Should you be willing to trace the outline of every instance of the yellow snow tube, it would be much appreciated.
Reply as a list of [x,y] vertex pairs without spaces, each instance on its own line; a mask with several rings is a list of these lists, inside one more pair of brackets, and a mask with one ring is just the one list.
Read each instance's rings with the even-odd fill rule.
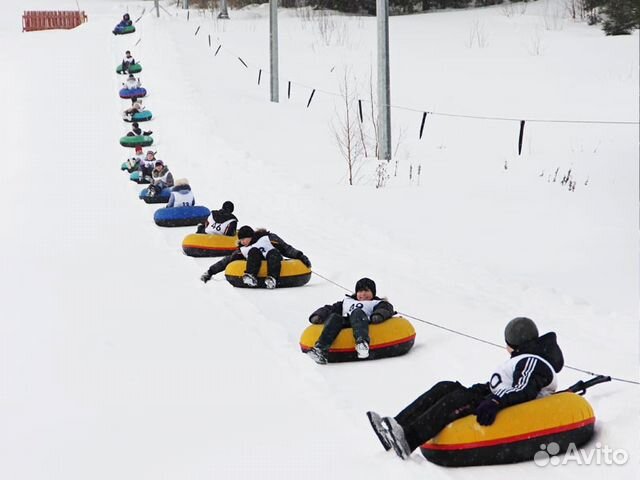
[[[369,359],[375,359],[402,355],[408,352],[414,344],[416,333],[412,324],[406,319],[402,317],[393,317],[379,324],[373,324],[369,325],[370,345],[370,352]],[[330,362],[352,361],[358,359],[355,350],[355,342],[352,328],[343,328],[328,352],[327,359]],[[303,353],[313,348],[323,329],[324,325],[310,325],[303,332],[300,339],[300,346]]]
[[196,234],[188,234],[183,240],[182,245],[183,251],[186,255],[194,257],[208,257],[225,256],[230,254],[237,249],[237,245],[238,239],[236,235],[232,236],[205,234]]
[[452,422],[435,437],[420,447],[422,453],[427,460],[443,466],[467,466],[501,464],[533,460],[536,454],[546,457],[546,448],[553,441],[559,446],[553,450],[557,453],[566,451],[572,442],[577,447],[587,442],[593,435],[595,420],[593,409],[584,397],[570,392],[563,392],[506,408],[500,411],[493,426],[482,426],[478,424],[475,415],[470,415]]
[[[309,282],[311,275],[311,270],[299,260],[295,259],[283,259],[281,266],[281,273],[277,283],[278,288],[296,287],[304,285]],[[246,269],[246,260],[238,260],[230,263],[225,270],[225,277],[233,286],[243,288],[247,286],[241,281]],[[267,275],[267,262],[263,259],[258,275],[258,288],[265,288],[264,280]]]

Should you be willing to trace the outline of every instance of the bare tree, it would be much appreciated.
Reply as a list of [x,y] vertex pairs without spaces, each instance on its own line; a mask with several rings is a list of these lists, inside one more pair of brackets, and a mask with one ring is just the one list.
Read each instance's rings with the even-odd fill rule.
[[336,119],[332,124],[332,129],[340,152],[347,163],[349,185],[353,185],[357,173],[363,150],[363,145],[357,140],[360,134],[358,123],[356,102],[357,96],[354,91],[350,89],[348,71],[344,71],[343,80],[340,86],[341,100],[342,111],[336,110]]

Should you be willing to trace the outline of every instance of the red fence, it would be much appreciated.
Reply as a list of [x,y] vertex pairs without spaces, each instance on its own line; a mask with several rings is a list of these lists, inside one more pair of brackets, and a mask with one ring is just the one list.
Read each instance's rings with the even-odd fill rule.
[[54,29],[72,29],[87,21],[87,16],[84,11],[25,11],[22,18],[23,22],[23,31],[32,31]]

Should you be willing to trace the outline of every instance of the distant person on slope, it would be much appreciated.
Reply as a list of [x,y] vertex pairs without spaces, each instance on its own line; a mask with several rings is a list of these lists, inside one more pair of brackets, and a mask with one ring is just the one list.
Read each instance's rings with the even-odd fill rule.
[[147,181],[151,182],[152,173],[158,159],[156,159],[155,154],[152,150],[148,150],[145,157],[142,157],[138,165],[138,169],[140,172],[140,180],[142,181],[146,179]]
[[132,125],[132,130],[125,135],[128,136],[146,136],[150,135],[154,132],[150,130],[148,131],[143,131],[139,126],[138,122],[133,122]]
[[122,20],[117,24],[117,27],[120,27],[122,28],[133,25],[132,24],[132,22],[128,13],[125,13],[123,16]]
[[127,50],[121,64],[122,72],[123,73],[130,73],[129,71],[129,67],[137,63],[131,54],[132,53],[128,50]]
[[148,196],[154,196],[160,192],[165,188],[169,188],[174,186],[174,180],[172,174],[162,160],[156,160],[152,174],[151,183],[148,188]]
[[124,115],[125,119],[131,120],[134,114],[139,113],[145,110],[145,106],[143,105],[142,100],[140,100],[136,97],[131,98],[132,104],[130,108],[129,108],[124,111]]
[[137,89],[141,87],[141,83],[139,79],[134,76],[133,74],[129,74],[129,75],[126,81],[122,84],[125,89],[134,90],[132,89]]
[[468,388],[456,381],[441,381],[423,394],[394,417],[381,418],[377,413],[370,411],[367,415],[375,432],[386,451],[393,447],[398,456],[405,460],[418,447],[435,436],[450,423],[455,420],[472,414],[476,415],[478,424],[486,426],[493,424],[498,413],[501,409],[555,393],[557,386],[556,373],[560,372],[564,365],[563,354],[556,340],[556,335],[553,331],[539,337],[537,325],[528,317],[516,317],[506,325],[504,336],[510,358],[496,369],[489,382],[475,384]]
[[139,168],[140,164],[144,157],[143,150],[141,146],[135,146],[135,153],[132,157],[127,160],[128,170],[131,172]]
[[352,327],[356,346],[356,351],[358,358],[363,359],[368,358],[370,341],[369,332],[369,324],[376,324],[381,323],[395,314],[392,304],[387,301],[376,296],[376,285],[374,281],[368,278],[362,278],[355,284],[355,293],[331,305],[326,305],[313,312],[309,317],[309,321],[314,324],[324,324],[324,328],[314,347],[306,353],[318,364],[327,364],[327,355],[331,346],[343,328]]
[[246,270],[243,276],[243,283],[250,287],[257,287],[257,276],[263,259],[266,259],[268,275],[265,279],[265,284],[268,289],[272,289],[276,287],[280,276],[281,264],[283,257],[298,259],[309,268],[312,264],[303,253],[284,242],[279,236],[264,229],[253,230],[250,226],[243,226],[238,230],[239,248],[231,254],[210,267],[207,272],[201,276],[201,280],[206,283],[215,274],[223,271],[230,262],[236,260],[247,260]]
[[233,214],[234,208],[234,204],[230,201],[225,201],[220,210],[212,210],[211,213],[204,223],[198,225],[196,233],[229,236],[234,236],[236,233],[238,218]]
[[165,208],[176,207],[195,206],[195,198],[187,179],[182,178],[175,181],[175,185],[173,188],[168,202]]

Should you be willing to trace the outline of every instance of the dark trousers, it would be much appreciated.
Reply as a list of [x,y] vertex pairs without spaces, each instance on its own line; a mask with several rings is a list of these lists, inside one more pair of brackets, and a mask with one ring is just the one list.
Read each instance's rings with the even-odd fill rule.
[[[278,250],[272,248],[266,255],[267,267],[268,275],[273,277],[277,280],[280,276],[281,268],[281,264],[283,257]],[[247,257],[246,273],[248,273],[257,276],[263,259],[262,252],[257,248],[253,248],[249,250]]]
[[369,320],[366,314],[360,309],[356,309],[351,313],[347,319],[335,313],[330,314],[325,323],[324,328],[315,346],[317,348],[324,351],[328,351],[342,329],[350,327],[353,329],[353,333],[356,343],[365,342],[370,343],[369,332]]
[[447,425],[453,421],[473,413],[478,405],[490,392],[487,384],[476,384],[469,388],[465,387],[458,382],[448,381],[443,381],[436,384],[429,390],[419,397],[398,414],[395,418],[402,427],[405,433],[405,437],[412,451],[422,444],[435,436]]

